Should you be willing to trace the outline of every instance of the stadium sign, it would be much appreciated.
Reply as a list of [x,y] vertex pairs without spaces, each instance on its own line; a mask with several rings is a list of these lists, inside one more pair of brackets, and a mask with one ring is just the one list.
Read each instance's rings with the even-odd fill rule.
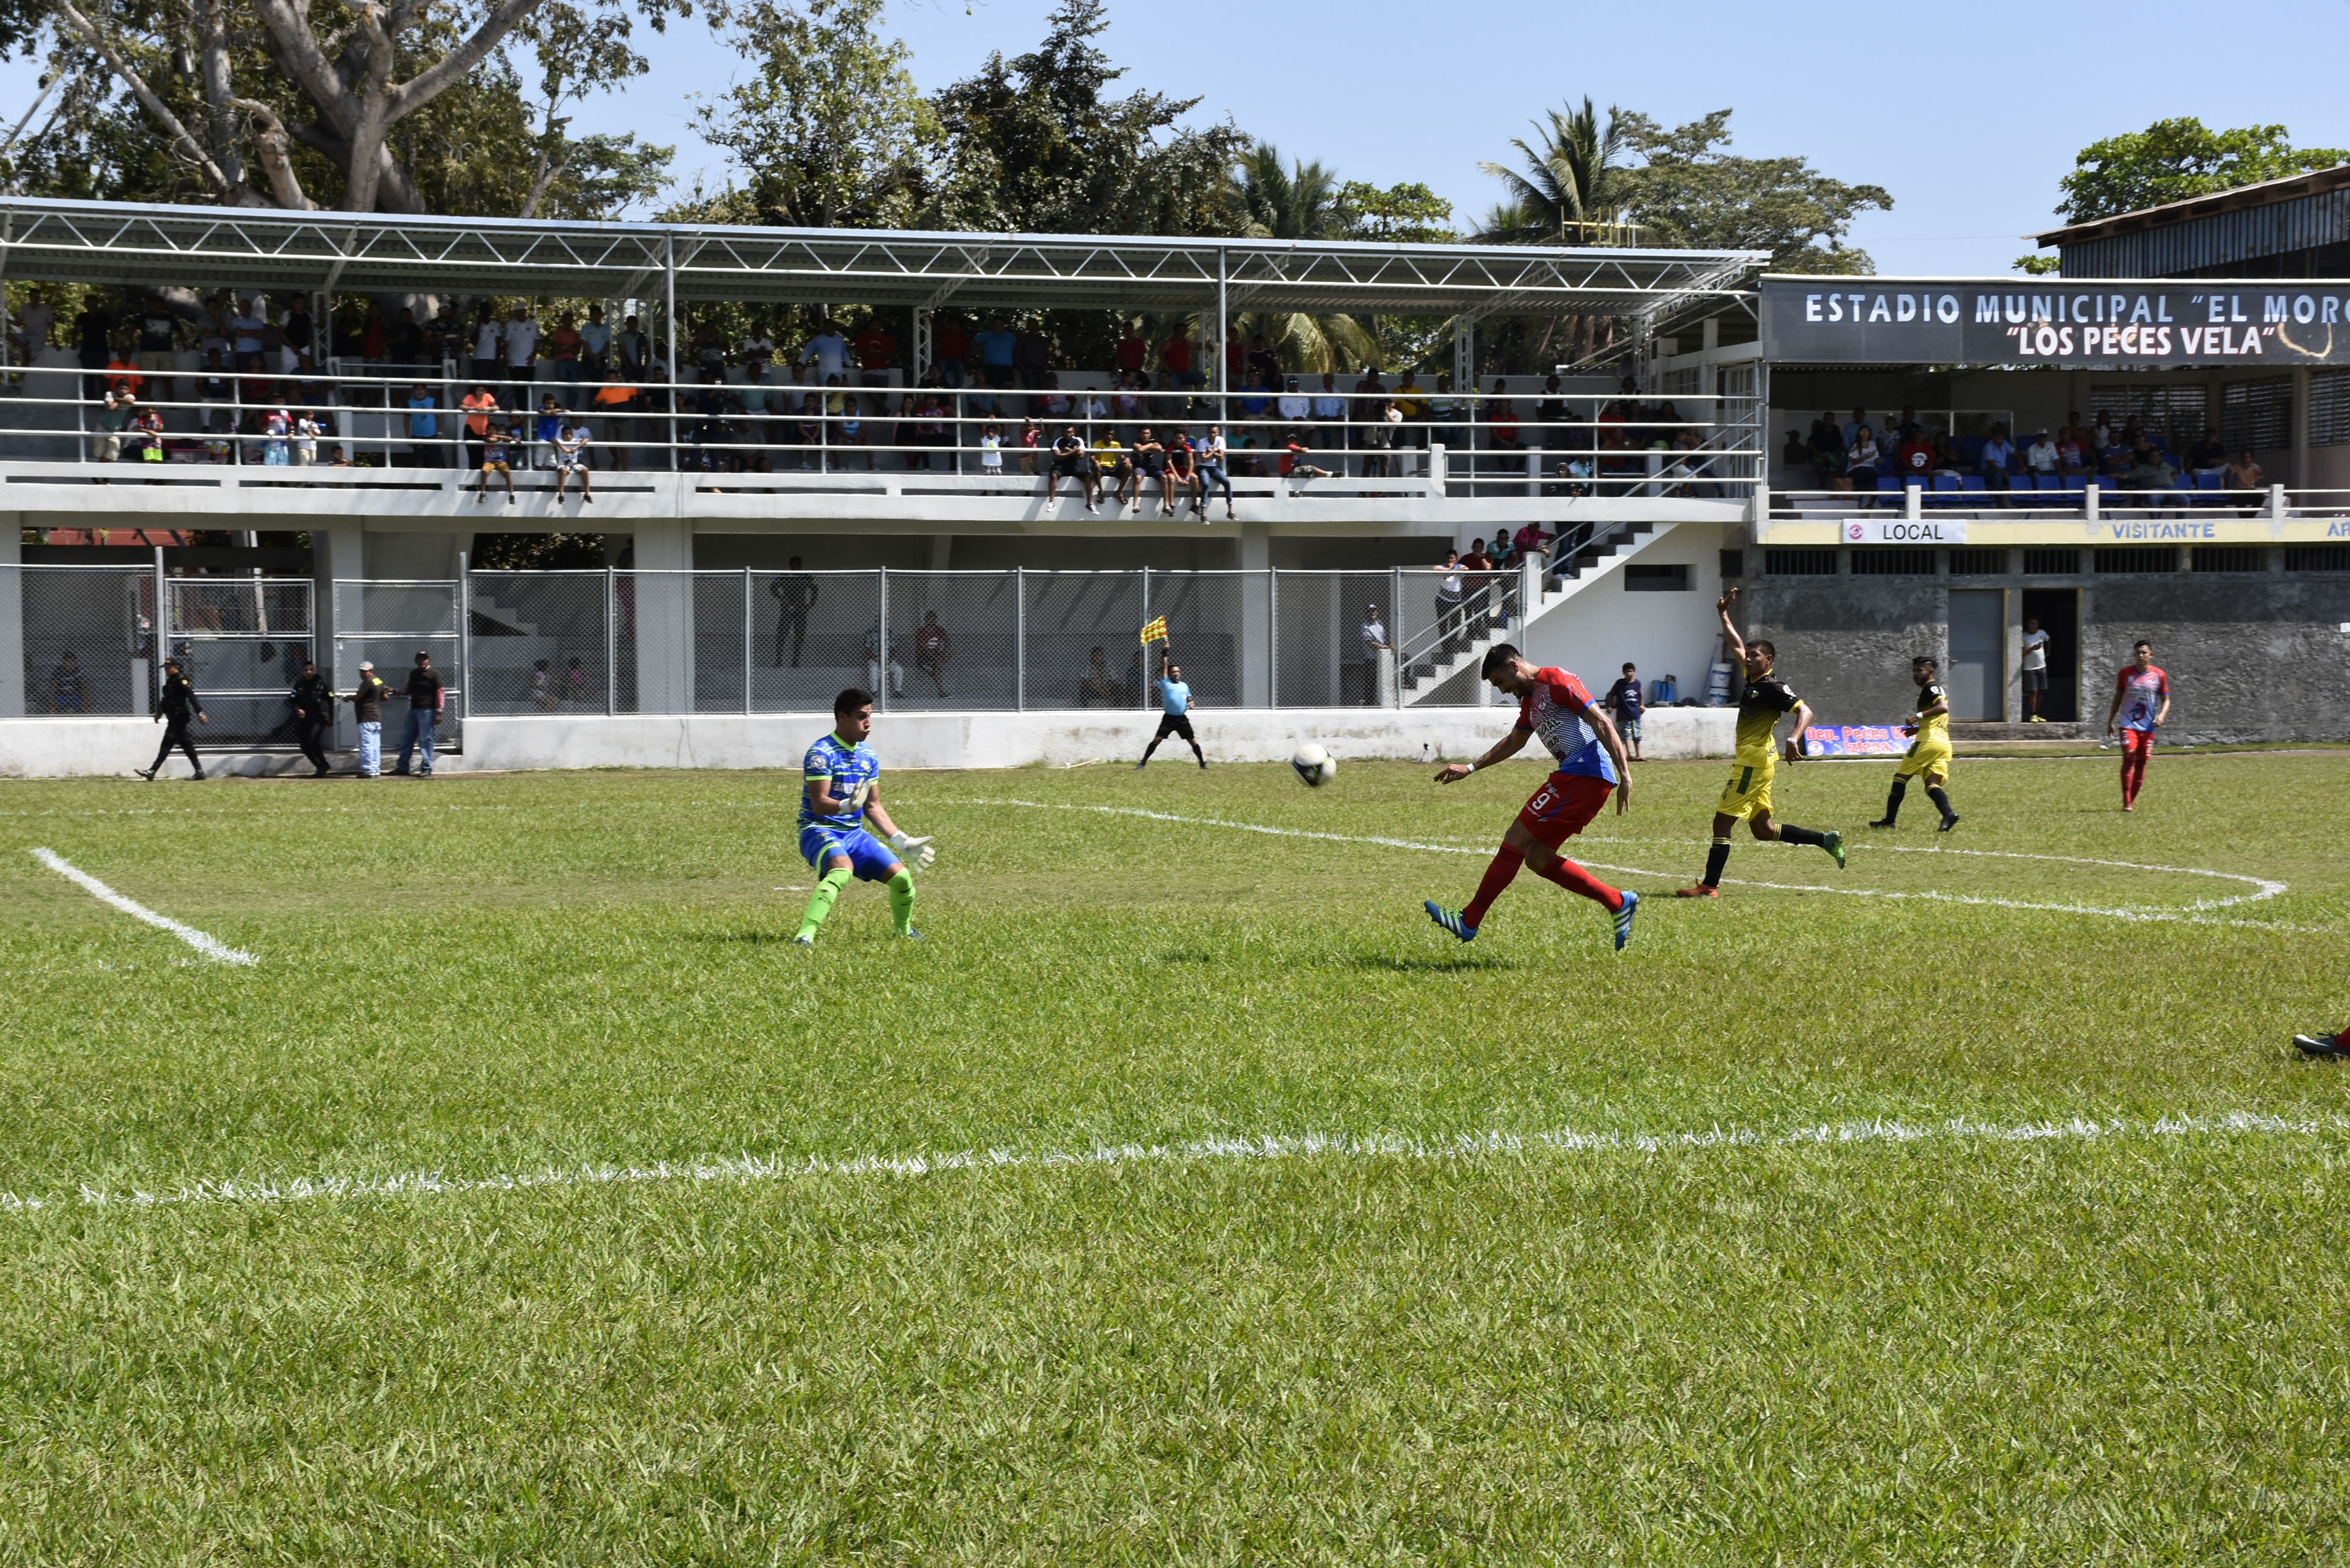
[[1762,335],[1765,358],[1773,363],[2024,365],[2073,368],[2350,364],[2350,284],[2279,286],[2262,281],[2189,284],[2043,281],[2012,277],[1962,280],[1773,277],[1761,281]]
[[1960,519],[1908,520],[1898,517],[1881,518],[1855,518],[1843,524],[1843,541],[1854,545],[1962,545],[1967,542],[1967,523]]

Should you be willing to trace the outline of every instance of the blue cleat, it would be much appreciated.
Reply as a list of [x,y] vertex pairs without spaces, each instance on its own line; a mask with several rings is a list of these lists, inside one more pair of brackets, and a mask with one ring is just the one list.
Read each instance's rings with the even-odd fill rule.
[[906,931],[899,933],[905,940],[926,940],[925,935],[918,929],[910,927]]
[[1616,950],[1620,951],[1626,948],[1631,939],[1633,924],[1640,900],[1638,893],[1627,889],[1623,893],[1623,903],[1614,916],[1614,936]]
[[1480,928],[1463,924],[1458,912],[1442,909],[1432,900],[1426,900],[1423,906],[1431,919],[1463,942],[1474,940]]

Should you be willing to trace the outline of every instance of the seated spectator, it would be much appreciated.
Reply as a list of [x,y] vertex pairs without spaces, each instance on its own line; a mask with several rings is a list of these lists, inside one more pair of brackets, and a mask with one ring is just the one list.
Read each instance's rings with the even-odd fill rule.
[[1533,558],[1541,558],[1545,555],[1552,535],[1545,532],[1538,522],[1530,522],[1520,526],[1513,537],[1513,543],[1519,556]]
[[329,446],[326,466],[339,468],[348,468],[353,466],[342,445],[338,443]]
[[1045,419],[1055,421],[1064,421],[1069,417],[1071,403],[1070,396],[1060,388],[1057,374],[1048,374],[1041,395],[1035,400],[1038,414]]
[[2236,491],[2255,491],[2268,489],[2268,483],[2264,470],[2255,460],[2252,452],[2248,449],[2241,452],[2237,459],[2224,470],[2224,488]]
[[818,393],[810,390],[803,396],[796,421],[792,425],[791,433],[798,456],[796,467],[801,472],[815,471],[822,468],[824,441],[826,429],[822,401]]
[[1813,471],[1813,451],[1801,431],[1790,429],[1779,457],[1788,488],[1805,489],[1807,481],[1816,483]]
[[1884,459],[1870,426],[1865,422],[1857,423],[1848,450],[1845,454],[1846,478],[1851,489],[1874,492]]
[[1930,479],[1935,468],[1936,455],[1935,442],[1920,429],[1911,432],[1903,440],[1895,455],[1895,475],[1906,485],[1922,483]]
[[2141,491],[2167,490],[2176,483],[2176,474],[2161,452],[2141,435],[2130,449],[2128,464],[2121,482],[2125,488]]
[[1937,433],[1931,438],[1932,456],[1930,472],[1936,476],[1947,475],[1957,478],[1964,473],[1964,462],[1961,455],[1945,434]]
[[531,701],[539,711],[555,711],[560,707],[561,694],[550,668],[550,660],[542,657],[535,661],[530,684]]
[[2117,482],[2126,476],[2131,465],[2131,447],[2122,441],[2117,432],[2106,431],[2107,439],[2096,452],[2097,472],[2100,477],[2110,482]]
[[160,409],[151,403],[139,406],[129,420],[124,431],[123,448],[126,456],[132,460],[159,462],[164,459],[164,423]]
[[1493,384],[1492,399],[1485,411],[1489,444],[1495,449],[1513,452],[1519,450],[1521,437],[1520,420],[1512,401],[1505,394],[1506,381],[1498,378]]
[[2190,449],[2188,460],[2188,469],[2198,474],[2220,472],[2225,471],[2227,456],[2224,445],[2220,442],[2215,431],[2207,428],[2200,438]]
[[228,373],[222,351],[216,348],[207,350],[202,374],[197,382],[198,396],[204,408],[203,428],[207,433],[229,430],[234,423],[234,406],[236,400],[234,382]]
[[1111,678],[1107,668],[1106,650],[1099,645],[1091,649],[1088,663],[1078,682],[1077,697],[1079,707],[1089,707],[1097,703],[1109,704],[1113,699]]
[[2053,474],[2058,472],[2062,460],[2060,449],[2044,427],[2036,431],[2032,445],[2024,452],[2024,462],[2028,470],[2036,475]]
[[840,413],[834,426],[836,445],[865,449],[865,462],[868,472],[876,468],[869,434],[856,396],[849,394],[843,397]]
[[[1812,464],[1823,489],[1837,492],[1850,491],[1855,485],[1847,472],[1848,455],[1843,447],[1840,428],[1824,415],[1813,427],[1810,447]],[[1601,447],[1605,450],[1611,445],[1611,441],[1620,441],[1620,427],[1603,424],[1599,431]]]
[[[2072,426],[2060,432],[2052,442],[2056,461],[2056,471],[2065,474],[2080,474],[2086,472],[2086,462],[2089,450],[2085,434],[2076,426]],[[2044,430],[2040,432],[2042,439],[2047,439],[2048,433]]]
[[2016,455],[2015,448],[2008,439],[2007,427],[2002,422],[1993,425],[1981,453],[1980,465],[1986,491],[2005,493],[2009,488],[2009,470]]
[[1275,400],[1276,413],[1282,421],[1294,428],[1301,425],[1311,417],[1312,406],[1311,399],[1301,390],[1298,377],[1285,378],[1280,395]]
[[1312,453],[1300,439],[1298,432],[1291,431],[1286,440],[1278,464],[1280,476],[1292,480],[1333,477],[1332,471],[1314,465],[1309,461]]

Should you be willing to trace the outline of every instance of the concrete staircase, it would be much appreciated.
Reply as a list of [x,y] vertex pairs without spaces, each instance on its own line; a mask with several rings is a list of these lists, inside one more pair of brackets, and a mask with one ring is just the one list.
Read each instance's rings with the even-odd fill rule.
[[1564,605],[1673,530],[1677,524],[1670,522],[1644,522],[1596,531],[1590,540],[1566,558],[1555,573],[1523,573],[1516,595],[1508,626],[1499,626],[1489,620],[1477,633],[1434,646],[1412,659],[1400,673],[1403,703],[1407,706],[1428,701],[1447,683],[1481,666],[1486,652],[1498,643],[1522,641],[1525,628]]

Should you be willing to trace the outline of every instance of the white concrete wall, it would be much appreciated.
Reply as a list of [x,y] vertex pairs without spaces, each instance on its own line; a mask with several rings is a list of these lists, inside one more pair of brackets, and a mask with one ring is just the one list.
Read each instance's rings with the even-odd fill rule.
[[[829,714],[538,716],[469,719],[463,755],[442,754],[438,772],[620,766],[747,769],[795,766],[809,744],[830,726]],[[877,723],[874,742],[886,765],[895,768],[985,768],[1132,762],[1156,731],[1156,714],[1087,712],[884,715]],[[1201,742],[1211,762],[1284,761],[1305,741],[1321,742],[1343,761],[1474,756],[1505,732],[1510,715],[1502,710],[1451,709],[1387,711],[1344,708],[1322,710],[1223,710],[1197,716]],[[161,732],[148,719],[0,719],[0,776],[122,775],[151,760]],[[1670,759],[1729,753],[1733,715],[1728,711],[1672,710],[1651,714],[1644,750],[1648,758]],[[209,772],[253,775],[307,770],[298,756],[275,753],[205,753]],[[1190,766],[1189,752],[1171,740],[1156,761]]]
[[[1620,666],[1628,659],[1636,664],[1646,692],[1652,681],[1669,673],[1677,676],[1682,699],[1702,701],[1708,670],[1719,649],[1719,624],[1713,605],[1722,590],[1719,559],[1727,530],[1698,524],[1683,524],[1632,557],[1629,564],[1690,566],[1690,592],[1627,592],[1623,566],[1615,566],[1568,602],[1530,624],[1526,639],[1528,658],[1574,671],[1597,697],[1620,676]],[[1648,734],[1658,734],[1660,713],[1653,712],[1643,725]]]

